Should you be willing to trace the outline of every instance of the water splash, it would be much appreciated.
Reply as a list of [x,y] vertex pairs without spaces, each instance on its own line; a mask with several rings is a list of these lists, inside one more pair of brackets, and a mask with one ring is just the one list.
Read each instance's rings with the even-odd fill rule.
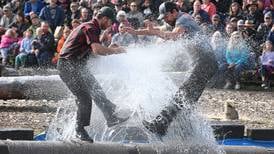
[[[185,104],[182,111],[172,123],[166,136],[161,138],[151,133],[144,128],[140,122],[144,119],[152,119],[168,104],[183,81],[187,80],[192,69],[192,61],[186,51],[185,44],[192,40],[181,40],[177,41],[167,41],[160,44],[152,44],[144,46],[127,47],[127,53],[102,57],[102,56],[90,59],[88,66],[101,85],[108,98],[119,107],[129,109],[134,111],[129,121],[118,126],[108,128],[101,112],[94,104],[93,106],[91,124],[87,129],[90,135],[98,142],[140,143],[149,143],[156,148],[159,152],[164,151],[167,145],[174,147],[179,151],[185,152],[188,146],[198,145],[214,147],[216,153],[221,153],[216,144],[211,129],[205,120],[197,113],[195,104]],[[48,131],[48,140],[65,140],[70,139],[73,134],[73,127],[75,123],[75,110],[67,110],[76,107],[68,104],[74,104],[74,101],[67,101],[67,105],[63,111],[59,112],[61,119],[57,117],[53,124]],[[204,148],[204,151],[200,149],[204,152],[209,149]],[[55,129],[60,127],[62,129]]]

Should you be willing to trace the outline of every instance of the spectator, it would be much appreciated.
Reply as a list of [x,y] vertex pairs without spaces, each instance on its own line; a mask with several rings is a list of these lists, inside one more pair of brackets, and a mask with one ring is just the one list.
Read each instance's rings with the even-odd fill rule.
[[89,15],[89,10],[86,8],[82,8],[81,11],[81,15],[80,20],[82,23],[90,21],[92,16]]
[[49,5],[45,6],[41,11],[39,16],[41,20],[48,22],[50,26],[50,29],[54,32],[57,26],[62,26],[64,24],[65,14],[64,16],[64,11],[61,7],[57,5],[57,0],[50,0],[50,1]]
[[240,76],[242,71],[247,69],[249,65],[248,62],[249,56],[249,52],[244,40],[241,36],[239,32],[233,32],[229,40],[226,52],[226,58],[227,68],[225,73],[226,81],[226,85],[223,87],[226,89],[230,88],[233,84],[231,83],[235,82],[235,86],[234,88],[235,90],[239,90],[240,88]]
[[229,22],[233,27],[236,31],[237,28],[237,24],[238,20],[236,17],[232,17],[234,18],[231,18]]
[[129,46],[131,44],[135,43],[136,41],[132,34],[130,34],[124,31],[126,30],[122,29],[126,26],[125,25],[124,23],[120,23],[119,28],[119,33],[115,34],[112,38],[111,44],[114,44],[120,46]]
[[144,0],[144,1],[141,5],[140,10],[143,14],[145,16],[153,14],[157,13],[155,12],[157,11],[152,9],[154,9],[152,2],[151,4],[151,0]]
[[16,56],[15,63],[15,68],[18,69],[22,66],[22,67],[26,67],[27,61],[27,59],[29,64],[33,64],[34,59],[35,57],[33,52],[32,49],[33,34],[32,30],[28,30],[25,32],[25,36],[24,38],[21,42],[20,48],[19,51],[20,53]]
[[[41,23],[39,17],[34,13],[30,13],[31,22],[31,26],[27,29],[33,30],[31,31],[36,32],[36,30],[39,26],[40,28]],[[34,33],[33,35],[34,39],[36,37],[36,33]]]
[[52,60],[52,64],[56,65],[59,58],[59,55],[64,43],[71,32],[71,29],[67,26],[65,26],[63,32],[63,34],[61,38],[58,42],[56,51],[57,51],[55,54],[55,55]]
[[144,17],[142,13],[138,11],[138,7],[136,3],[134,2],[133,1],[130,5],[130,11],[127,15],[128,20],[131,24],[133,27],[137,29],[138,28],[142,25],[143,25],[143,23]]
[[190,10],[189,4],[188,1],[184,0],[176,0],[176,3],[180,11],[188,13]]
[[229,12],[228,20],[229,20],[235,17],[236,18],[239,20],[242,19],[244,19],[244,15],[239,4],[240,3],[234,2],[230,5]]
[[259,44],[261,44],[266,41],[268,35],[273,25],[272,13],[271,12],[267,12],[264,16],[264,23],[260,24],[260,25],[257,30],[257,34],[256,37],[259,42]]
[[24,6],[24,14],[25,16],[29,16],[29,13],[32,12],[33,12],[38,15],[40,14],[40,12],[44,6],[44,3],[40,0],[30,0],[26,2]]
[[78,27],[81,23],[80,20],[76,19],[73,19],[71,23],[72,29],[73,30]]
[[262,83],[262,88],[267,89],[271,88],[270,87],[270,82],[269,80],[271,76],[273,71],[274,71],[274,57],[273,46],[271,41],[266,41],[264,45],[264,47],[262,55],[260,57],[261,63],[260,72]]
[[118,12],[116,16],[117,21],[120,23],[122,23],[126,25],[127,28],[128,26],[129,28],[130,24],[127,19],[126,12],[122,10]]
[[201,4],[201,9],[207,12],[210,17],[211,19],[213,15],[216,14],[216,6],[211,2],[209,1],[211,0],[202,0],[203,2],[202,6]]
[[263,21],[264,17],[263,18],[263,13],[258,10],[258,7],[257,0],[251,0],[253,1],[246,6],[247,8],[247,13],[245,15],[245,19],[248,20],[253,20],[255,25],[255,28],[257,28],[260,24],[261,23],[265,22]]
[[223,36],[222,37],[222,33],[219,31],[217,31],[213,33],[211,40],[211,45],[215,54],[215,55],[219,68],[225,63],[226,63],[226,57],[225,59],[226,49],[226,43],[227,43]]
[[[35,48],[36,52],[35,51],[36,55],[38,61],[39,67],[49,67],[51,63],[51,60],[55,52],[55,42],[54,37],[49,31],[49,24],[46,22],[42,22],[41,27],[41,28],[36,31],[40,32],[41,30],[42,34],[41,36],[37,36],[37,39],[34,41],[39,43],[34,43]],[[36,44],[38,45],[35,45]]]
[[213,15],[212,18],[211,23],[213,23],[209,25],[209,30],[213,33],[217,31],[221,32],[222,34],[224,31],[224,25],[222,24],[220,16],[217,14]]
[[16,34],[16,33],[13,29],[9,29],[4,33],[6,34],[2,35],[0,46],[0,48],[2,59],[2,65],[7,65],[8,63],[8,56],[14,53],[10,53],[14,50],[12,49],[15,48],[18,44],[17,45],[18,40]]
[[23,8],[24,2],[21,0],[13,0],[6,5],[9,5],[13,13],[22,12],[23,12]]
[[74,19],[80,19],[81,15],[80,16],[80,12],[78,8],[79,8],[79,6],[77,2],[72,2],[70,5],[70,10],[66,17],[67,23],[71,24],[71,21]]
[[242,34],[244,33],[242,32],[246,29],[245,28],[244,20],[239,20],[237,23],[237,31],[241,33]]
[[256,34],[257,32],[255,28],[254,22],[251,20],[246,20],[245,23],[245,29],[243,34],[244,38],[246,41],[246,42],[250,49],[250,52],[256,53],[257,57],[261,54],[260,53],[258,47],[258,43],[256,39]]
[[6,7],[5,5],[3,9],[4,15],[1,17],[0,22],[0,27],[4,29],[8,29],[10,24],[16,21],[16,18],[15,13],[14,15],[10,7],[11,6],[6,5]]
[[196,15],[200,15],[202,19],[203,22],[208,22],[208,23],[210,22],[210,18],[207,12],[201,9],[201,2],[198,0],[196,0],[193,5],[193,11],[192,11],[188,14],[192,15],[193,19]]
[[109,1],[111,0],[102,0],[98,2],[102,7],[105,6],[107,6],[113,9],[114,11],[115,9],[115,5],[114,4]]
[[227,39],[229,39],[231,35],[236,29],[229,23],[226,25],[225,31],[225,35],[223,36]]
[[16,21],[10,24],[9,27],[12,28],[16,29],[17,34],[18,32],[18,37],[23,37],[23,32],[24,32],[28,29],[30,25],[25,21],[25,18],[23,12],[18,12],[16,16]]

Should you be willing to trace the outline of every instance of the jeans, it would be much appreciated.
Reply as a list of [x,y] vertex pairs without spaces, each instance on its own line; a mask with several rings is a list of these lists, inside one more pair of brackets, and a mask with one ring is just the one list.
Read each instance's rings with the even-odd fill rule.
[[269,65],[262,65],[260,71],[261,76],[265,77],[265,79],[267,82],[272,74],[273,69],[274,71],[274,67]]
[[95,78],[90,72],[86,65],[86,60],[80,59],[82,60],[75,60],[59,59],[57,67],[60,72],[60,77],[70,90],[76,97],[78,101],[77,104],[78,107],[77,112],[77,126],[86,126],[90,125],[90,117],[92,106],[92,99],[95,103],[103,113],[106,120],[110,119],[115,110],[116,105],[106,98],[106,96],[101,87]]

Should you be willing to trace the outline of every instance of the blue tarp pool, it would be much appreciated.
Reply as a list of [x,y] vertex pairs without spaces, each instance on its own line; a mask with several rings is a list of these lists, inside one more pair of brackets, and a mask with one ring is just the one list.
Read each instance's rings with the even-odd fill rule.
[[[225,145],[230,146],[228,145],[235,146],[256,146],[260,147],[269,148],[273,149],[274,147],[274,140],[272,141],[253,140],[249,138],[245,138],[241,139],[228,139],[216,141],[221,145]],[[34,140],[37,141],[45,141],[46,139],[46,133],[44,132],[35,136]],[[131,143],[127,141],[126,141],[123,143]],[[143,141],[141,142],[137,142],[140,143],[144,143]],[[135,143],[137,143],[136,140]]]
[[257,146],[267,148],[272,148],[270,149],[274,148],[274,140],[272,141],[255,140],[253,140],[249,138],[244,138],[242,139],[230,139],[220,140],[217,142],[221,145],[225,145],[238,146]]

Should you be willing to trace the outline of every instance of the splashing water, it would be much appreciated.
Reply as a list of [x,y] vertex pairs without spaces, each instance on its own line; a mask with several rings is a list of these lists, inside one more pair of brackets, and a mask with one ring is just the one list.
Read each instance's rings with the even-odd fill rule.
[[[144,119],[149,120],[156,116],[168,104],[183,81],[187,80],[192,68],[191,65],[192,61],[189,57],[184,46],[190,40],[165,42],[160,44],[152,44],[144,46],[140,46],[128,47],[126,53],[116,55],[104,56],[93,58],[89,61],[88,66],[101,85],[108,99],[121,108],[125,108],[134,111],[130,119],[121,125],[108,128],[101,112],[94,103],[92,111],[91,126],[86,128],[95,141],[106,142],[135,143],[152,143],[153,146],[160,151],[167,145],[175,147],[178,151],[182,151],[186,152],[188,145],[208,145],[214,149],[218,149],[211,129],[206,120],[201,117],[195,107],[186,105],[182,111],[172,123],[166,136],[160,139],[155,135],[146,130],[142,125],[141,121]],[[47,136],[48,140],[70,140],[74,133],[75,117],[75,110],[76,106],[73,99],[67,101],[62,105],[63,110],[59,110],[55,119],[49,128]],[[206,152],[207,149],[204,149],[200,152]],[[217,151],[221,153],[221,150]]]

